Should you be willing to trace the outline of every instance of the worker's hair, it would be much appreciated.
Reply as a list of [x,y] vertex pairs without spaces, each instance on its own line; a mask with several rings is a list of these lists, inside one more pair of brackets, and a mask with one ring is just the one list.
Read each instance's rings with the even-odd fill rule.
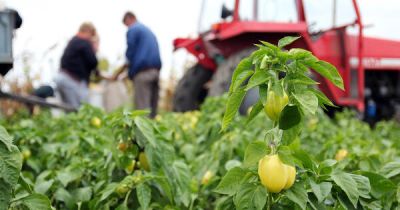
[[125,23],[126,19],[131,18],[135,19],[136,21],[136,17],[135,14],[129,11],[125,13],[123,17],[122,22]]
[[79,30],[79,32],[86,32],[91,33],[94,37],[96,34],[96,29],[94,25],[90,22],[84,22],[80,25]]

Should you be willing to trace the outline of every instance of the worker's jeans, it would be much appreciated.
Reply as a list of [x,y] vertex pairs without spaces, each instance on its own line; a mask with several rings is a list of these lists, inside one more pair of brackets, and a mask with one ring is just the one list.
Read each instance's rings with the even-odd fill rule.
[[88,90],[87,83],[84,81],[78,81],[74,79],[66,73],[61,71],[60,71],[56,77],[55,80],[57,87],[57,89],[60,94],[61,98],[63,102],[64,103],[73,107],[74,108],[79,108],[82,102],[87,102],[88,100],[88,95],[89,91]]
[[150,118],[154,118],[157,112],[157,108],[159,95],[159,69],[146,69],[148,70],[143,70],[136,74],[133,79],[135,95],[134,99],[135,109],[151,109]]

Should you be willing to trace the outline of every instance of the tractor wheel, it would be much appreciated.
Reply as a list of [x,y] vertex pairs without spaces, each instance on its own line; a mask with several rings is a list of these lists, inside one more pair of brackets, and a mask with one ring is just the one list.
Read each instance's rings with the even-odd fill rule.
[[[218,66],[218,69],[213,77],[211,86],[209,92],[208,96],[219,96],[228,91],[230,86],[232,76],[234,71],[236,67],[242,59],[250,55],[254,50],[254,48],[247,48],[227,58],[224,63]],[[254,88],[248,91],[241,106],[239,110],[241,114],[246,114],[248,108],[252,106],[258,99],[258,89]]]
[[173,110],[178,112],[182,112],[199,109],[200,104],[202,103],[207,95],[208,90],[205,88],[205,84],[212,78],[213,72],[204,68],[198,64],[191,68],[187,70],[187,71],[183,77],[179,82],[175,91],[173,102]]

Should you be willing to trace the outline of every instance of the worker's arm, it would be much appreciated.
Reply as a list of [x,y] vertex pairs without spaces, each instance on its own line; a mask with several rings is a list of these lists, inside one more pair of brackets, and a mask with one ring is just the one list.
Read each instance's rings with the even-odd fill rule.
[[125,63],[125,64],[118,68],[112,77],[113,80],[117,80],[121,73],[122,73],[130,66],[129,61],[133,60],[133,59],[135,56],[135,45],[137,37],[137,31],[134,29],[129,29],[126,35],[127,43],[127,49],[125,55],[127,60]]
[[117,80],[120,75],[130,66],[128,65],[130,64],[126,63],[125,64],[118,68],[114,74],[113,75],[112,77],[111,75],[111,80]]

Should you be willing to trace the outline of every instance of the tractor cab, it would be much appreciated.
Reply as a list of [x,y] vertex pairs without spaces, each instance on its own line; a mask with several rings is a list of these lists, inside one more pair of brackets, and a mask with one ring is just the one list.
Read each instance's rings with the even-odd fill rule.
[[[201,33],[209,31],[219,23],[223,22],[242,21],[274,22],[289,23],[298,22],[298,16],[296,6],[296,2],[293,0],[262,0],[240,1],[236,4],[236,0],[204,0],[203,2],[200,16],[199,31]],[[278,12],[280,11],[286,11],[284,12]]]

